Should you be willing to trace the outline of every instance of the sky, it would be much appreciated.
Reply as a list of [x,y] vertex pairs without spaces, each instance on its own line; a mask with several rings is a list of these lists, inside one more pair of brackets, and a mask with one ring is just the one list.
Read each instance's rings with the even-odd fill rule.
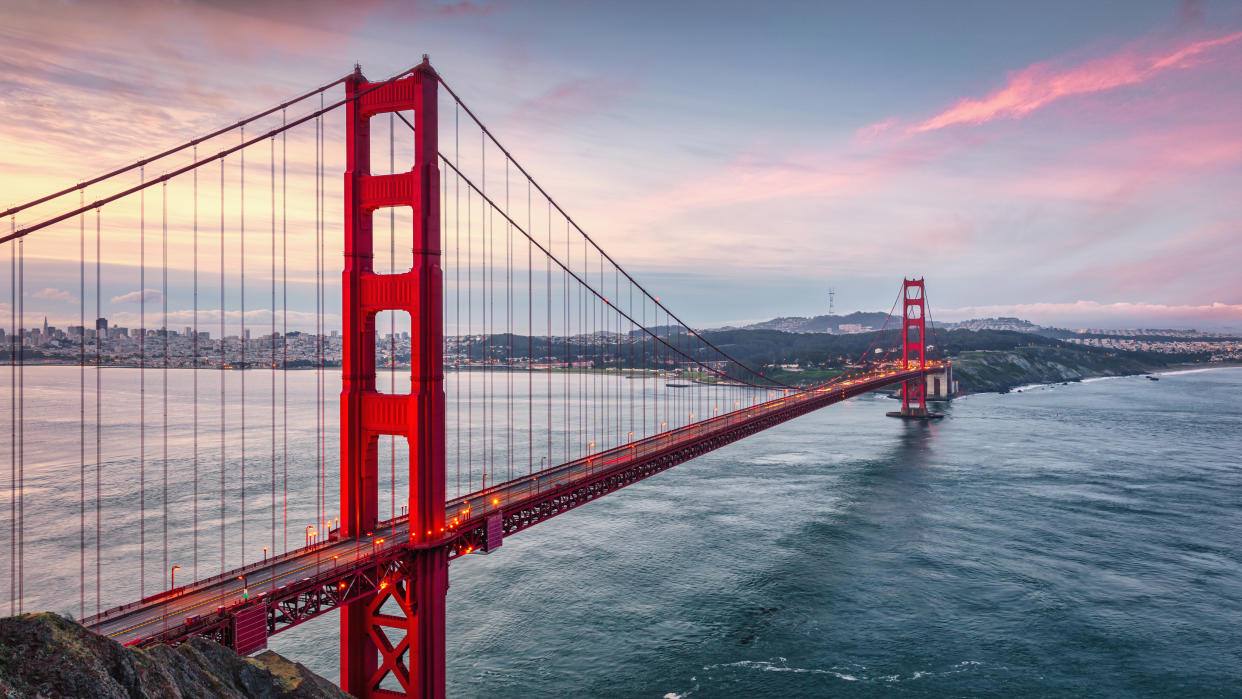
[[[384,2],[125,0],[92,2],[0,0],[0,207],[16,204],[201,134],[347,73],[357,62],[372,79],[402,71],[427,54],[440,74],[601,246],[694,326],[710,326],[826,312],[830,287],[839,312],[887,309],[903,276],[926,277],[934,317],[943,321],[1008,314],[1063,327],[1238,327],[1242,319],[1242,5],[1230,1],[774,3],[692,2]],[[27,309],[77,308],[76,268],[71,281],[48,276],[28,289]],[[115,315],[152,283],[128,279],[105,292]],[[187,249],[173,246],[172,267],[185,269]],[[170,299],[175,313],[186,308],[184,295]]]

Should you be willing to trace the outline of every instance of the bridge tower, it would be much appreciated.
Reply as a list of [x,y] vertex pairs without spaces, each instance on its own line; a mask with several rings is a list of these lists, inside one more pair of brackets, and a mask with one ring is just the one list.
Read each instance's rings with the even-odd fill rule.
[[[385,580],[380,592],[345,605],[341,613],[341,687],[358,698],[385,696],[443,697],[445,692],[445,600],[448,584],[448,549],[437,544],[444,530],[445,496],[445,399],[442,360],[443,339],[437,120],[438,78],[426,57],[410,76],[386,83],[368,83],[358,67],[347,81],[343,299],[343,336],[341,414],[341,536],[363,539],[374,532],[378,517],[377,448],[380,435],[395,435],[408,440],[410,547],[399,567],[400,579]],[[403,395],[383,395],[376,391],[375,332],[376,313],[383,311],[408,311],[411,321],[411,392]],[[415,160],[412,170],[388,175],[370,174],[370,118],[379,114],[410,110],[414,112]],[[372,218],[378,208],[410,206],[413,214],[411,271],[391,275],[374,272]],[[400,684],[401,692],[381,687],[381,682]]]
[[[902,370],[915,369],[926,369],[925,304],[925,293],[924,278],[919,279],[903,279],[902,345]],[[902,400],[901,417],[924,418],[929,416],[926,401],[926,379],[921,377],[905,381],[901,390]]]

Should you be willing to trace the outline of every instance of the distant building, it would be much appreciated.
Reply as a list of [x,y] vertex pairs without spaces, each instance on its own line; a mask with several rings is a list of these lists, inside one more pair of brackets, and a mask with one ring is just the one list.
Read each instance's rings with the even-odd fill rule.
[[843,323],[838,325],[838,331],[842,333],[856,333],[863,332],[863,326],[860,324]]
[[105,335],[107,335],[109,326],[108,321],[106,318],[101,317],[96,319],[95,327],[96,331]]

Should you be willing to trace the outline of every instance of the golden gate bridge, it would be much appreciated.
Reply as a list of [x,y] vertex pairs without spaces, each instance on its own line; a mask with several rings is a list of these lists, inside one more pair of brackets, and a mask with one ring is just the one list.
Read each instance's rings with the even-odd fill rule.
[[[368,81],[361,69],[234,124],[8,210],[9,323],[3,343],[8,359],[10,613],[24,612],[32,595],[25,585],[47,553],[28,533],[76,524],[78,616],[88,628],[128,645],[174,644],[202,634],[244,654],[265,647],[269,636],[331,611],[340,611],[340,686],[355,696],[444,696],[445,614],[450,560],[499,549],[505,538],[712,450],[820,408],[885,387],[900,386],[901,418],[928,419],[928,382],[948,372],[948,362],[928,358],[928,311],[923,279],[904,279],[890,315],[901,306],[897,347],[869,347],[855,368],[819,386],[793,387],[748,366],[686,324],[605,252],[535,180],[425,59],[388,80]],[[27,321],[29,288],[76,282],[78,322],[65,337],[52,338]],[[313,409],[289,400],[291,321],[312,337]],[[76,396],[27,388],[27,374],[50,355],[74,356]],[[137,283],[135,329],[124,334],[87,320],[104,316],[104,297]],[[27,519],[27,509],[48,487],[77,491],[77,507],[49,522]],[[168,379],[177,342],[189,343],[190,388]],[[408,385],[397,377],[398,347],[408,334]],[[340,367],[335,379],[329,330],[339,321]],[[75,483],[49,479],[49,464],[76,471]],[[336,244],[344,252],[340,285],[333,278]],[[128,348],[130,369],[119,368],[113,347]],[[192,309],[169,309],[170,296],[192,300]],[[328,407],[339,380],[339,411]]]

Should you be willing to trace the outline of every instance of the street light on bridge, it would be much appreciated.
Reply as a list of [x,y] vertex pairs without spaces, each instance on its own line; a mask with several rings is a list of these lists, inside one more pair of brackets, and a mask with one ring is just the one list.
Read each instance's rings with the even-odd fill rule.
[[175,588],[175,572],[181,568],[179,565],[174,565],[170,571],[170,590]]

